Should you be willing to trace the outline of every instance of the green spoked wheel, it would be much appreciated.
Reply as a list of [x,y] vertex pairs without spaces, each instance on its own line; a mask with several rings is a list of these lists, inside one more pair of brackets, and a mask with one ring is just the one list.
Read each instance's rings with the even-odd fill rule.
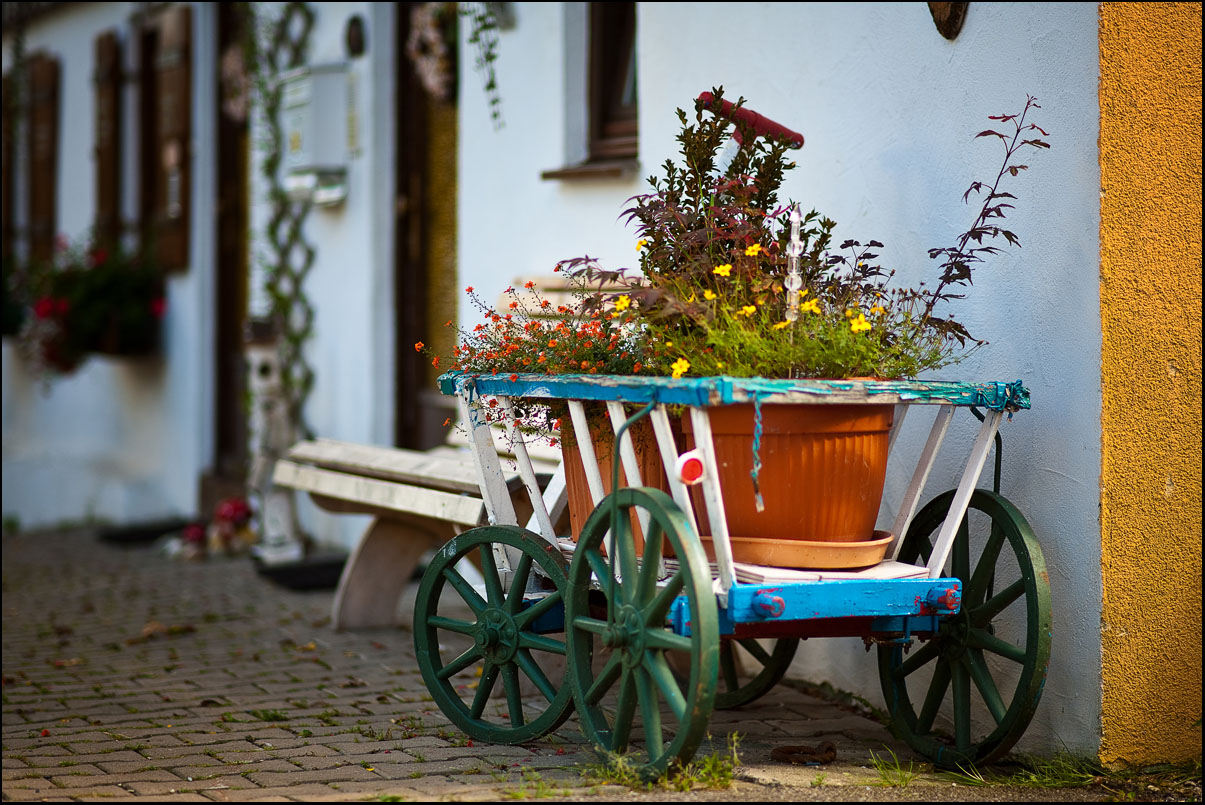
[[[799,638],[777,638],[768,650],[757,640],[749,638],[734,638],[722,640],[719,667],[719,688],[716,696],[715,709],[734,709],[753,702],[769,691],[782,679],[790,665],[800,642]],[[752,667],[753,675],[748,678],[742,678],[741,667]]]
[[[566,563],[561,553],[537,535],[515,526],[488,526],[470,530],[449,541],[435,556],[423,574],[416,600],[414,630],[418,664],[431,695],[444,714],[469,737],[489,743],[512,744],[533,740],[561,726],[572,710],[572,694],[563,679],[566,644],[559,629],[566,584]],[[480,559],[484,590],[479,592],[456,567],[462,559],[475,556]],[[514,571],[507,591],[493,548],[503,546]]]
[[[569,652],[568,674],[584,736],[606,752],[625,755],[644,778],[656,777],[675,763],[689,761],[704,738],[714,703],[719,661],[718,612],[707,560],[697,536],[679,508],[661,490],[629,487],[616,492],[597,507],[585,525],[569,569],[569,592],[566,603],[566,634]],[[666,625],[671,603],[681,594],[688,597],[690,636],[678,635]],[[634,549],[630,510],[643,508],[650,516],[643,554],[651,560],[641,563]],[[688,679],[681,685],[670,666],[669,653],[678,651],[689,658]],[[666,544],[673,550],[678,566],[663,579],[659,579],[657,558]],[[615,522],[614,554],[606,554],[603,537]],[[611,503],[618,507],[618,517],[611,519]]]
[[[937,634],[906,655],[899,646],[879,646],[880,679],[895,733],[909,745],[941,767],[988,763],[1003,756],[1025,731],[1037,707],[1047,673],[1052,630],[1049,582],[1043,555],[1028,523],[1014,506],[995,492],[976,490],[959,528],[950,554],[951,573],[963,582],[961,612],[944,619]],[[900,560],[911,563],[927,562],[954,495],[952,490],[935,499],[917,514],[902,544]]]

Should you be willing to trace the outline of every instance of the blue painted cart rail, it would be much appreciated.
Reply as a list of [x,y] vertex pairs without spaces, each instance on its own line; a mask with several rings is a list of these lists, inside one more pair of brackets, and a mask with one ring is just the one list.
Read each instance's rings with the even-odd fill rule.
[[764,403],[897,403],[968,406],[1011,412],[1030,408],[1030,393],[1020,380],[1009,382],[982,382],[895,380],[846,380],[739,378],[723,376],[676,379],[665,377],[605,375],[477,374],[450,371],[439,378],[440,390],[446,394],[456,394],[464,387],[471,398],[494,395],[553,400],[570,399],[707,406],[758,401]]
[[[890,618],[950,615],[959,612],[962,586],[958,578],[909,578],[905,579],[850,579],[749,584],[737,583],[728,591],[728,607],[720,609],[722,634],[731,634],[736,624],[766,624],[834,618]],[[685,596],[679,596],[671,606],[669,618],[672,628],[679,634],[689,634],[689,605]]]

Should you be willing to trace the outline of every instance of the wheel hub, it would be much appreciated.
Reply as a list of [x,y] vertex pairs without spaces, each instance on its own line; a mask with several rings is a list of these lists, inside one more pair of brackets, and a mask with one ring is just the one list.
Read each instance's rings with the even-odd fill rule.
[[607,629],[603,636],[603,645],[622,651],[622,659],[626,667],[633,667],[641,662],[644,650],[645,623],[642,613],[637,609],[629,605],[625,605],[618,610],[613,622]]
[[505,663],[513,657],[518,648],[518,630],[509,614],[497,608],[489,608],[482,613],[478,620],[474,640],[486,659],[494,663]]

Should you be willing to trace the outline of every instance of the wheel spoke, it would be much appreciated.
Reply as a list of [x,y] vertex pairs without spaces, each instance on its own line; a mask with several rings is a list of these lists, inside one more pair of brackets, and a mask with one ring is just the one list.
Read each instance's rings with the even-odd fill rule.
[[436,629],[440,629],[461,634],[471,635],[475,633],[476,627],[476,623],[459,620],[441,616],[432,616],[427,619],[428,626]]
[[649,533],[646,537],[644,547],[642,564],[640,569],[639,582],[635,591],[635,601],[640,602],[649,601],[655,595],[656,583],[658,578],[664,533],[660,523],[655,520],[651,520],[649,526]]
[[610,658],[607,663],[586,692],[585,700],[588,705],[594,705],[598,703],[614,683],[622,670],[622,656],[616,652]]
[[436,675],[439,679],[445,680],[483,658],[483,654],[479,646],[473,645],[438,671]]
[[999,555],[1005,536],[1004,530],[993,522],[989,538],[984,547],[977,565],[971,578],[964,586],[964,607],[973,608],[983,603],[984,599],[990,592]]
[[625,511],[619,517],[618,526],[613,533],[612,546],[617,555],[619,572],[616,577],[621,581],[619,586],[620,594],[620,600],[624,603],[630,603],[634,600],[635,590],[639,576],[634,541],[634,536],[630,524],[630,519]]
[[681,724],[686,712],[686,702],[681,689],[669,666],[664,653],[660,652],[646,652],[644,659],[645,668],[657,686],[677,721]]
[[663,625],[668,609],[684,587],[685,577],[681,567],[668,579],[666,584],[658,592],[655,598],[645,609],[646,616],[645,621],[646,625],[652,627],[659,627]]
[[470,716],[474,719],[480,718],[491,695],[499,670],[498,666],[487,661],[470,710]]
[[678,635],[667,629],[655,629],[649,628],[644,633],[645,644],[647,648],[654,649],[685,651],[691,651],[692,641],[690,637]]
[[502,666],[503,680],[510,720],[513,727],[519,727],[524,725],[522,700],[517,667],[510,662]]
[[533,682],[544,697],[550,702],[556,698],[556,690],[546,675],[527,650],[521,648],[515,655],[516,662],[525,675]]
[[449,566],[442,572],[445,578],[457,592],[465,603],[472,609],[475,614],[480,614],[487,606],[486,602],[476,591],[472,586],[453,566]]
[[533,560],[531,555],[524,551],[519,560],[510,584],[510,588],[506,600],[505,611],[513,616],[520,611],[526,589]]
[[921,710],[917,717],[917,734],[926,734],[931,730],[950,683],[950,668],[948,663],[942,662],[936,666]]
[[1026,649],[1009,643],[990,634],[984,629],[973,629],[968,632],[967,643],[969,647],[985,650],[1018,663],[1025,663],[1027,655]]
[[554,591],[531,606],[514,615],[514,621],[517,628],[522,629],[526,628],[528,624],[542,615],[554,606],[562,602],[562,595],[560,591]]
[[594,550],[586,550],[586,560],[594,575],[600,584],[605,584],[612,575],[611,567],[596,549]]
[[616,710],[615,720],[612,732],[612,751],[618,753],[627,748],[637,701],[637,694],[634,676],[628,668],[622,668],[622,672]]
[[605,634],[608,628],[608,623],[586,616],[577,616],[572,623],[573,627],[598,635]]
[[980,605],[973,608],[969,612],[972,623],[977,626],[985,626],[1005,609],[1025,593],[1025,580],[1021,577]]
[[543,635],[539,635],[526,632],[520,632],[519,637],[519,646],[523,649],[533,649],[561,655],[565,655],[567,650],[566,644],[563,640],[559,640]]
[[940,655],[940,644],[935,640],[931,640],[911,654],[909,658],[898,665],[893,671],[895,677],[902,680]]
[[500,576],[496,562],[492,544],[484,542],[480,547],[482,562],[482,572],[485,582],[488,603],[495,606],[501,605],[505,598],[503,593]]
[[969,556],[970,552],[969,537],[969,527],[968,522],[970,514],[969,508],[958,527],[956,537],[952,548],[951,565],[954,576],[965,581],[970,578]]
[[[764,666],[769,665],[772,660],[771,656],[761,645],[757,640],[750,638],[739,640],[740,645]],[[735,647],[733,652],[735,655]]]
[[654,758],[660,755],[663,749],[663,742],[660,713],[657,694],[654,683],[646,668],[639,666],[632,670],[636,680],[638,696],[646,741],[646,749],[650,758]]
[[955,732],[955,744],[958,749],[965,750],[970,747],[971,739],[971,712],[969,672],[963,662],[953,662],[950,669],[953,694],[953,708]]
[[972,652],[967,655],[969,673],[985,704],[997,724],[1001,723],[1005,716],[1006,708],[1001,698],[999,691],[981,654]]
[[735,656],[735,649],[731,641],[724,641],[721,646],[720,659],[720,675],[727,691],[736,691],[739,687],[739,681],[737,675]]

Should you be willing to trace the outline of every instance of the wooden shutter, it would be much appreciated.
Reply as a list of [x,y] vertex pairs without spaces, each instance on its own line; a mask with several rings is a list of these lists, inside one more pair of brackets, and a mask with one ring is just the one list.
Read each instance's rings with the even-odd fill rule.
[[164,12],[159,28],[158,49],[155,66],[157,129],[156,155],[159,160],[159,179],[156,191],[158,228],[155,234],[159,261],[164,269],[184,269],[188,265],[191,173],[191,7],[184,5],[173,7]]
[[30,95],[29,108],[28,162],[29,168],[28,190],[30,257],[33,261],[52,260],[54,253],[56,230],[56,202],[57,160],[59,113],[58,109],[60,72],[58,60],[44,54],[35,54],[28,61]]
[[96,208],[95,230],[97,242],[111,249],[119,243],[121,232],[121,120],[120,109],[122,65],[121,48],[116,32],[110,30],[95,39],[95,136]]
[[1,152],[3,162],[0,174],[2,181],[2,233],[3,241],[2,248],[4,260],[14,255],[14,238],[15,234],[13,205],[15,200],[13,170],[15,164],[13,150],[15,138],[12,131],[13,121],[18,117],[14,105],[14,82],[10,74],[3,75],[3,97],[2,142]]

